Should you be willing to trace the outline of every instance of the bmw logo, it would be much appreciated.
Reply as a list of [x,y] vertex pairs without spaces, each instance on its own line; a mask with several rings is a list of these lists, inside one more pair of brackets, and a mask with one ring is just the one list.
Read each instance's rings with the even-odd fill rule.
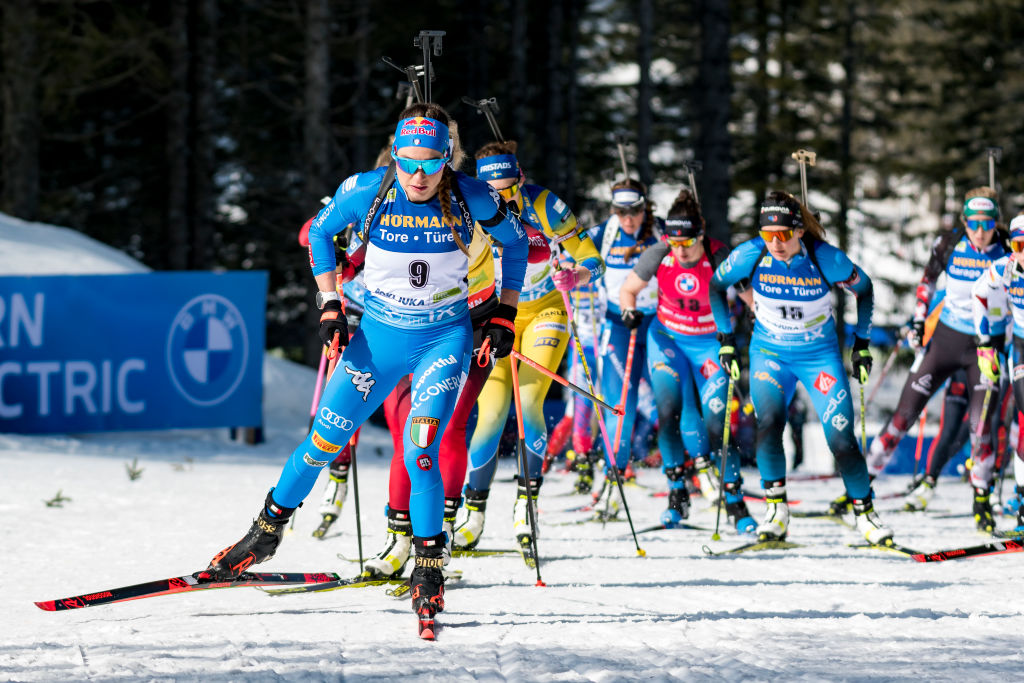
[[699,290],[699,280],[693,273],[685,272],[678,276],[676,283],[676,287],[679,292],[683,294],[690,295],[696,294]]
[[229,398],[243,378],[248,358],[248,338],[242,314],[227,298],[212,294],[203,294],[189,301],[178,313],[170,329],[167,346],[167,365],[172,382],[184,398],[195,405],[210,406],[218,404]]

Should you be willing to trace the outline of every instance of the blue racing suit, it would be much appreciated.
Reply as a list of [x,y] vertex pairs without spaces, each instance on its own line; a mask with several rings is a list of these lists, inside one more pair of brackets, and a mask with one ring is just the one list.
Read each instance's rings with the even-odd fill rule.
[[837,339],[830,292],[832,286],[843,286],[857,297],[857,323],[854,334],[861,339],[869,338],[873,301],[872,283],[866,274],[836,247],[809,237],[801,242],[801,251],[787,263],[771,257],[759,236],[738,246],[718,268],[713,278],[712,311],[719,331],[732,332],[725,292],[727,288],[749,277],[754,297],[755,323],[749,350],[750,392],[757,420],[757,463],[764,485],[785,480],[786,468],[783,439],[788,406],[798,380],[804,385],[822,422],[828,444],[835,458],[849,496],[857,500],[870,497],[870,484],[866,464],[856,438],[851,390]]
[[[291,455],[272,494],[277,505],[295,508],[311,490],[319,473],[382,402],[402,377],[412,372],[411,408],[404,435],[405,464],[411,480],[410,516],[415,537],[431,537],[441,533],[444,491],[437,461],[440,438],[452,414],[467,373],[472,336],[467,300],[468,257],[461,247],[472,240],[473,218],[460,208],[459,193],[477,222],[503,244],[503,288],[520,290],[527,262],[527,240],[522,225],[487,184],[455,171],[451,180],[455,197],[443,198],[451,203],[452,226],[445,225],[438,196],[422,204],[410,201],[399,183],[392,185],[373,220],[352,242],[349,249],[353,263],[364,262],[363,279],[366,288],[363,319],[325,389],[310,434]],[[381,186],[385,168],[346,178],[331,201],[321,210],[309,230],[310,260],[314,276],[336,270],[332,236],[354,222],[361,225]]]

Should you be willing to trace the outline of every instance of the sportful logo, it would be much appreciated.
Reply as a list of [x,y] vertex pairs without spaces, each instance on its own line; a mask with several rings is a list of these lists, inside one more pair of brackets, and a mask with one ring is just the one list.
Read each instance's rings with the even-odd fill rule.
[[195,405],[211,406],[219,404],[228,399],[240,383],[246,370],[249,352],[247,331],[241,314],[231,301],[219,295],[207,294],[196,297],[184,305],[172,323],[166,346],[166,360],[169,374],[175,387],[184,398]]
[[362,395],[362,400],[366,402],[372,388],[376,382],[372,377],[372,372],[361,372],[346,366],[345,371],[352,376],[351,382]]

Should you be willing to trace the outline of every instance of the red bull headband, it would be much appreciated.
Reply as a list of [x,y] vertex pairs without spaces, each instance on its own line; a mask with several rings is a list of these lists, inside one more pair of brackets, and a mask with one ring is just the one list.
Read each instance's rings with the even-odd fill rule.
[[772,227],[776,226],[786,228],[803,228],[802,217],[799,210],[794,211],[794,209],[786,204],[773,202],[766,202],[761,205],[759,227]]
[[449,144],[449,127],[438,120],[425,117],[410,117],[400,121],[396,127],[393,151],[397,153],[398,149],[405,147],[423,147],[441,152],[446,159],[450,153]]
[[476,161],[476,172],[477,178],[485,181],[511,178],[518,179],[521,174],[520,168],[515,154],[499,154],[481,158]]

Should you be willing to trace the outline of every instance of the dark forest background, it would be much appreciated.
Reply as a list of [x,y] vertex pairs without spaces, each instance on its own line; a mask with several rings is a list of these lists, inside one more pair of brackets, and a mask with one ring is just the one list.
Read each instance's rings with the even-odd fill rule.
[[753,199],[736,211],[736,200],[777,187],[798,193],[800,181],[790,152],[804,147],[818,154],[810,185],[830,198],[823,219],[834,243],[849,245],[848,214],[861,198],[884,196],[909,183],[934,194],[937,229],[944,188],[951,182],[957,193],[987,180],[986,147],[1002,147],[998,176],[1004,213],[1015,213],[1022,199],[1024,120],[1024,3],[1001,0],[798,1],[794,0],[591,0],[437,0],[427,5],[361,0],[136,0],[6,0],[1,4],[2,156],[0,210],[20,218],[69,226],[125,251],[155,269],[266,269],[271,273],[267,342],[294,357],[319,354],[311,320],[312,280],[295,234],[349,173],[370,168],[406,100],[399,93],[400,74],[380,61],[385,55],[405,66],[423,58],[412,42],[420,29],[445,30],[442,55],[434,58],[433,98],[458,118],[464,146],[471,151],[491,138],[486,121],[459,100],[497,97],[504,134],[520,141],[520,159],[533,180],[563,196],[584,220],[601,220],[605,209],[596,191],[620,173],[615,138],[624,133],[632,172],[648,183],[677,187],[685,178],[683,159],[703,161],[698,187],[711,232],[721,238],[754,230]]

